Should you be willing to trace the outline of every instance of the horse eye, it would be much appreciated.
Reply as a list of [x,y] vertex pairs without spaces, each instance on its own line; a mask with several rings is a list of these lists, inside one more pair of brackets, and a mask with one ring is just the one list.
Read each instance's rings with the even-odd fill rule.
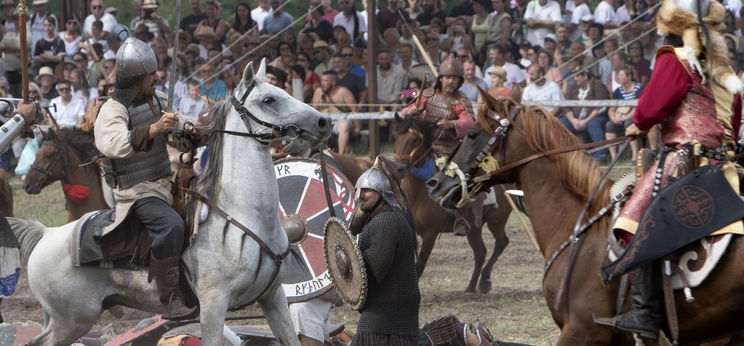
[[263,103],[268,105],[272,104],[275,100],[273,97],[267,97],[263,99]]
[[470,131],[469,129],[467,136],[471,139],[473,139],[477,137],[477,135],[476,131],[475,131],[471,129]]

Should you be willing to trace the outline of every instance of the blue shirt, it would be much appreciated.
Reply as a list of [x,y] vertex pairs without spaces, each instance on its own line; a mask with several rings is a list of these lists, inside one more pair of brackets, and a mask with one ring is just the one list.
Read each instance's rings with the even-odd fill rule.
[[353,63],[351,63],[351,67],[349,68],[349,72],[359,77],[362,81],[366,81],[366,71],[360,65]]
[[207,89],[204,83],[200,85],[200,94],[208,97],[214,101],[218,101],[228,96],[228,91],[225,82],[220,79],[215,79],[214,83],[210,89]]
[[291,25],[293,21],[293,16],[286,12],[287,11],[282,11],[277,18],[273,14],[265,17],[263,25],[263,30],[265,30],[268,34],[272,35],[278,33],[286,27]]

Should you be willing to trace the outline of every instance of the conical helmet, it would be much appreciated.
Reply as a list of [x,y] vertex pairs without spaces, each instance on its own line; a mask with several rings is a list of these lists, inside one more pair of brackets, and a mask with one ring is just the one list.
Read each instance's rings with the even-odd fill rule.
[[132,87],[141,81],[143,77],[157,70],[158,64],[157,59],[153,50],[147,43],[132,37],[126,39],[117,52],[116,70],[116,87],[120,89],[124,89]]

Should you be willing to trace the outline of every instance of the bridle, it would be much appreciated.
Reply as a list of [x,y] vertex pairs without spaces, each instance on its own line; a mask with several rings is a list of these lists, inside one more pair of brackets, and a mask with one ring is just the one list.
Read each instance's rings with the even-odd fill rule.
[[[412,134],[420,140],[420,144],[412,150],[406,155],[395,152],[394,157],[396,161],[408,161],[414,167],[418,167],[425,161],[432,149],[431,145],[427,148],[425,148],[426,144],[425,142],[423,133],[419,130],[413,127],[409,127],[407,132]],[[422,153],[417,159],[418,153],[421,151]]]
[[[37,171],[41,173],[48,179],[53,176],[53,171],[57,164],[61,162],[67,155],[67,150],[68,144],[62,139],[59,140],[63,143],[58,143],[50,139],[46,139],[42,142],[42,146],[47,145],[53,147],[59,151],[59,155],[56,156],[51,163],[48,164],[46,168],[41,167],[36,165],[37,164],[32,164],[30,168]],[[63,180],[67,175],[67,165],[63,163],[62,166],[62,174]]]
[[[285,138],[293,140],[299,137],[305,131],[294,124],[285,125],[285,126],[269,123],[258,118],[244,106],[246,99],[255,87],[256,83],[254,80],[247,88],[239,100],[233,93],[230,98],[230,102],[235,110],[240,113],[240,117],[248,131],[248,132],[233,131],[227,130],[213,130],[213,131],[237,136],[254,138],[263,144],[267,144],[274,140]],[[260,125],[271,129],[271,132],[258,133],[254,133],[253,128],[250,123],[250,119]]]

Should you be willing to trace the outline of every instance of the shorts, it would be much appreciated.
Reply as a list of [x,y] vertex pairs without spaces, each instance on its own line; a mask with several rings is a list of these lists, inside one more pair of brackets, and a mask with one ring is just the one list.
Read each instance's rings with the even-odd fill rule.
[[608,133],[615,134],[618,136],[624,136],[626,128],[628,128],[632,123],[632,119],[627,119],[629,120],[626,120],[620,124],[616,124],[611,121],[607,121],[605,125],[605,133]]
[[319,297],[307,301],[289,304],[290,315],[297,334],[302,335],[320,342],[331,341],[329,334],[330,324],[330,310],[334,304]]

